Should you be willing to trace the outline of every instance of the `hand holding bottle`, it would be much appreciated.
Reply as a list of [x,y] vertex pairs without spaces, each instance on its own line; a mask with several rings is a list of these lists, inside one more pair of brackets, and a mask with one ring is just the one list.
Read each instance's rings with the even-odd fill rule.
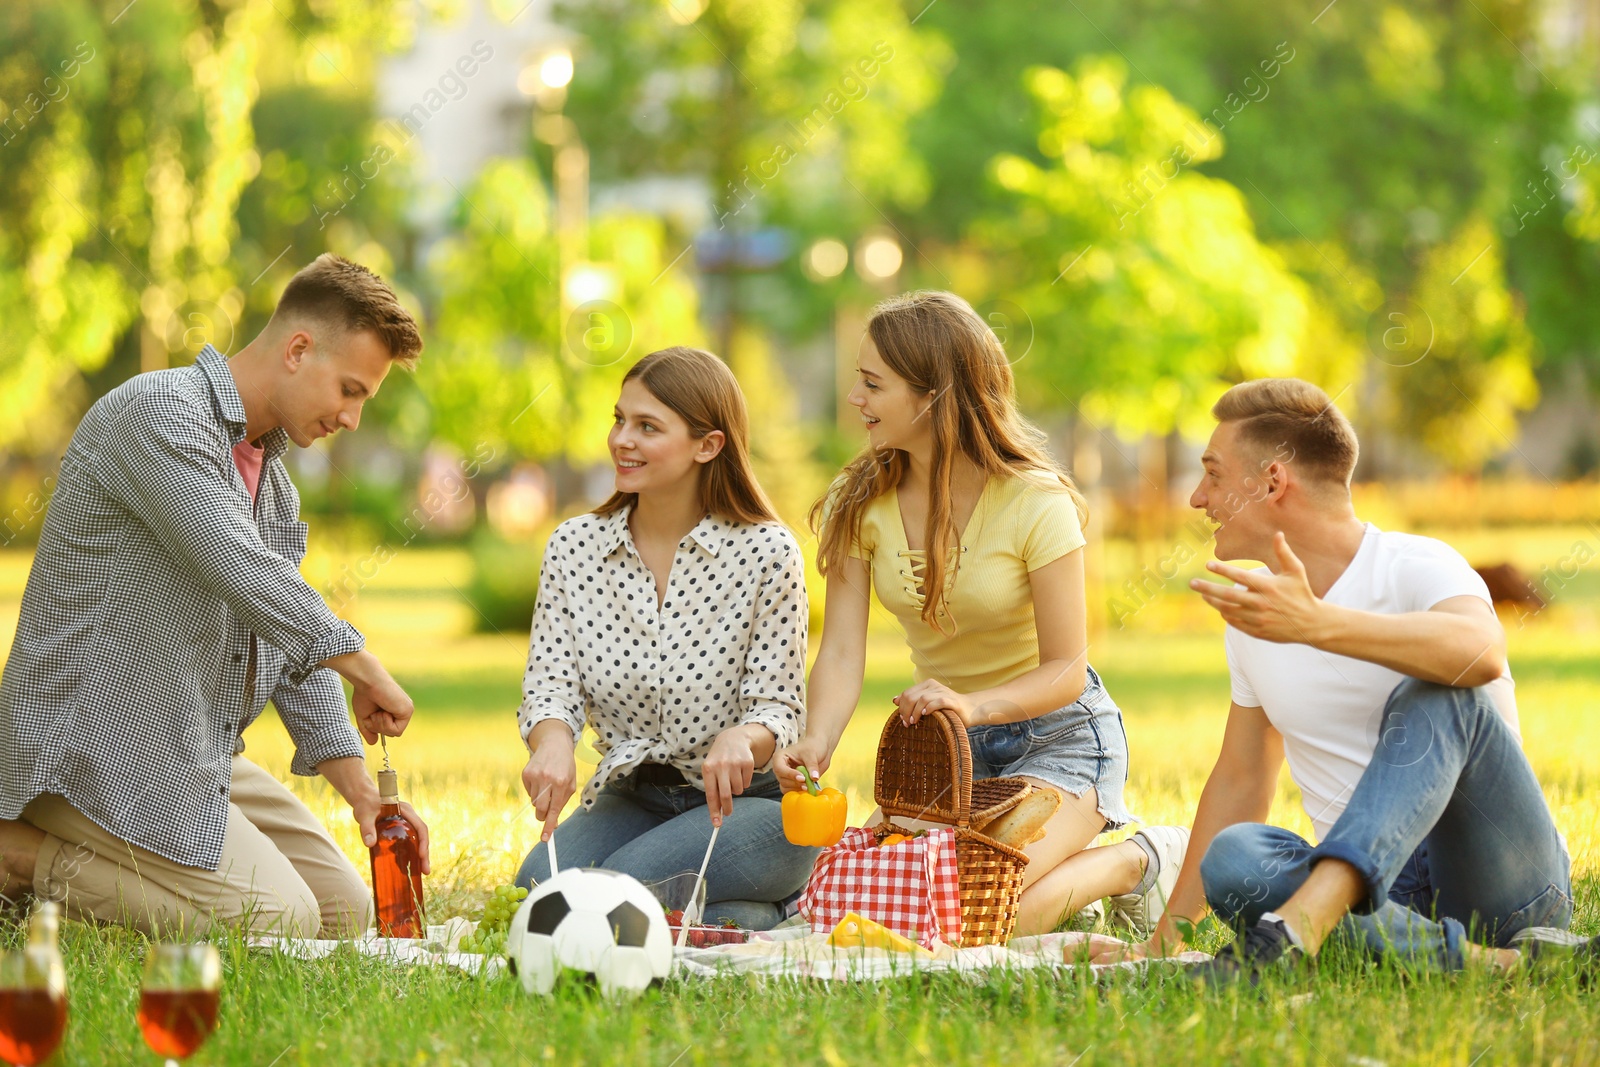
[[[376,822],[383,806],[381,798],[374,792],[370,798],[358,798],[352,805],[352,813],[359,826],[364,844],[370,847],[377,841]],[[418,839],[418,856],[423,874],[431,873],[431,864],[429,854],[429,831],[424,821],[408,802],[399,801],[397,805],[399,813],[412,828]]]

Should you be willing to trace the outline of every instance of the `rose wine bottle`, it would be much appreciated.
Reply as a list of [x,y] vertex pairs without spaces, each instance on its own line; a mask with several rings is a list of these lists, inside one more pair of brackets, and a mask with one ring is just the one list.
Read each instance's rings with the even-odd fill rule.
[[47,901],[39,905],[31,916],[29,940],[25,949],[6,954],[0,965],[0,1061],[25,1067],[32,1067],[48,1059],[62,1041],[67,1019],[64,967],[58,946],[59,910],[55,903]]
[[378,772],[381,807],[376,823],[376,842],[370,849],[378,936],[400,938],[421,938],[425,933],[419,840],[416,831],[400,812],[397,773],[389,768]]

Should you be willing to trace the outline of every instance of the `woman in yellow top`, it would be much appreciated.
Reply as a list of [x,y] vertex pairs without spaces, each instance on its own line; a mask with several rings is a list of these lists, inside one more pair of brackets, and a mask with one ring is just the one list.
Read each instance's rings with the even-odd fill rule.
[[1045,932],[1105,896],[1138,937],[1148,936],[1182,862],[1187,830],[1154,826],[1117,845],[1089,848],[1095,837],[1133,821],[1122,802],[1129,758],[1120,711],[1087,661],[1082,522],[1087,510],[1069,477],[1046,453],[1043,434],[1018,414],[1011,368],[996,336],[964,300],[948,292],[916,292],[889,300],[874,310],[859,357],[859,380],[848,396],[867,424],[868,446],[844,471],[813,511],[827,587],[823,636],[807,690],[808,726],[802,739],[779,754],[775,767],[786,791],[802,782],[801,766],[824,772],[861,695],[871,589],[903,625],[915,668],[915,683],[893,699],[908,724],[940,706],[955,711],[968,726],[975,777],[1020,776],[1063,797],[1043,839],[1030,846],[1016,934]]

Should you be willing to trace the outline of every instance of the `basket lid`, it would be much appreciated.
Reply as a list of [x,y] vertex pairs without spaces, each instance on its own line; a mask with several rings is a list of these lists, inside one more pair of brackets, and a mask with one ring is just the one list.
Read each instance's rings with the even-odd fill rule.
[[875,770],[874,798],[885,814],[961,826],[992,818],[1020,802],[1032,789],[1025,780],[1013,778],[988,779],[973,783],[970,747],[964,722],[950,709],[936,709],[925,714],[915,726],[904,726],[897,711],[890,713],[882,731]]

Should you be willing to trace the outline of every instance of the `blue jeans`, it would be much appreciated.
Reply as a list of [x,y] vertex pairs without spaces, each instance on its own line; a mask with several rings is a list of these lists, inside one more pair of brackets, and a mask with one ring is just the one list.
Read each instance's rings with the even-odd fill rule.
[[1115,830],[1135,820],[1124,805],[1124,786],[1129,776],[1129,756],[1121,711],[1107,692],[1096,670],[1087,666],[1085,689],[1076,702],[1031,719],[968,728],[974,780],[997,777],[1027,776],[1039,779],[1081,798],[1090,787],[1096,789],[1098,813],[1105,819],[1104,830]]
[[[579,809],[556,829],[555,842],[560,867],[598,867],[625,873],[647,883],[685,872],[698,873],[712,831],[704,791],[688,784],[671,767],[648,764],[603,789],[592,807]],[[783,835],[779,786],[775,774],[756,774],[749,789],[734,799],[732,816],[725,818],[707,869],[705,921],[714,924],[729,918],[745,929],[769,929],[784,918],[782,905],[804,887],[820,849],[791,845]],[[526,888],[549,877],[548,848],[542,841],[529,852],[516,876],[515,883]]]
[[1201,876],[1208,904],[1223,919],[1242,927],[1283,906],[1321,859],[1334,858],[1350,864],[1366,882],[1367,895],[1340,924],[1339,932],[1356,939],[1377,955],[1391,950],[1408,962],[1450,970],[1462,968],[1466,941],[1503,946],[1519,931],[1530,926],[1567,927],[1572,915],[1570,861],[1533,772],[1519,744],[1482,689],[1455,688],[1409,678],[1396,687],[1385,706],[1378,745],[1343,812],[1318,847],[1282,828],[1250,823],[1230,826],[1216,836],[1201,862]]

